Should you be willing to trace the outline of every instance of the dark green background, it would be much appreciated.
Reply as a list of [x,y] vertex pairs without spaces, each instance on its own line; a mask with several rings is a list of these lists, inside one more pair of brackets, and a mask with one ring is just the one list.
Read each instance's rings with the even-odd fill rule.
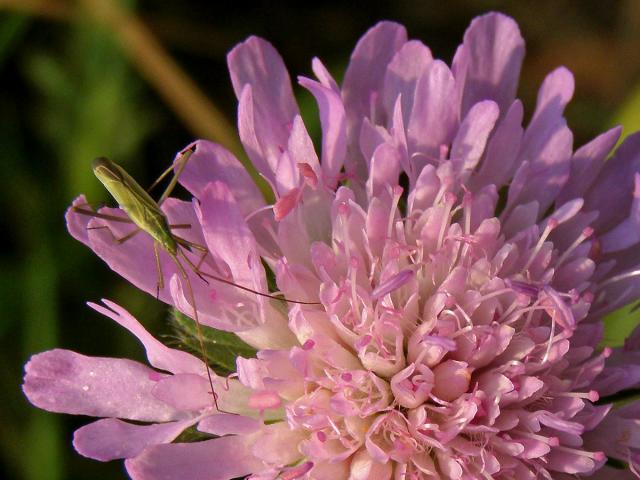
[[[57,346],[93,355],[142,358],[142,350],[130,335],[86,307],[84,302],[105,297],[115,300],[135,314],[156,334],[168,334],[166,307],[128,285],[66,233],[62,214],[75,195],[84,191],[92,201],[108,200],[90,171],[90,160],[102,154],[118,160],[145,186],[167,166],[175,153],[196,136],[141,76],[137,63],[126,58],[112,31],[96,22],[95,11],[82,9],[89,2],[70,0],[0,0],[0,187],[2,245],[0,261],[0,375],[2,398],[0,409],[0,478],[49,479],[125,479],[120,461],[103,464],[76,456],[70,444],[71,432],[89,419],[48,414],[30,407],[19,390],[23,365],[31,354]],[[236,101],[226,72],[225,53],[251,33],[266,37],[280,50],[293,77],[300,74],[311,76],[310,59],[317,55],[339,79],[355,42],[376,20],[393,19],[405,24],[412,37],[422,39],[437,56],[449,62],[471,18],[494,8],[516,17],[528,45],[519,93],[530,116],[538,86],[548,71],[565,64],[576,76],[576,95],[567,112],[578,146],[606,127],[623,122],[626,134],[640,127],[640,2],[588,0],[504,1],[468,1],[326,2],[313,5],[230,2],[168,0],[129,2],[125,4],[234,125]],[[295,88],[310,130],[318,139],[319,129],[311,95]],[[616,345],[637,320],[628,317],[608,322],[607,341]]]

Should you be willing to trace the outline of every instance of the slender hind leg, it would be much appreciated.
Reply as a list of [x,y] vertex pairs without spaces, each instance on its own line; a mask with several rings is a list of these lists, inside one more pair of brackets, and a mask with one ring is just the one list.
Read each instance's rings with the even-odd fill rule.
[[87,230],[95,230],[106,229],[110,233],[114,240],[118,244],[122,244],[134,236],[142,230],[138,228],[134,230],[121,237],[117,237],[107,225],[100,225],[102,226],[91,227],[87,227]]
[[118,222],[125,223],[133,223],[133,221],[127,217],[123,217],[112,215],[99,213],[92,210],[88,210],[74,206],[72,209],[76,213],[97,218]]
[[153,246],[154,257],[156,262],[157,274],[158,274],[156,286],[156,299],[159,299],[159,294],[160,290],[164,289],[164,281],[161,264],[160,257],[158,249],[158,243],[154,241]]

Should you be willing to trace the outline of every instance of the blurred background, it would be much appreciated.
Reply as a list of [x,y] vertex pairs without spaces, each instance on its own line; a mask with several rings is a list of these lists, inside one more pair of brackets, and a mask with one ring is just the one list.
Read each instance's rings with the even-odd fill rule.
[[[478,0],[363,2],[276,3],[216,2],[201,0],[125,1],[115,0],[0,0],[0,199],[2,203],[0,265],[0,374],[2,406],[0,410],[0,477],[7,479],[125,479],[121,461],[103,464],[75,455],[70,443],[72,431],[88,419],[50,414],[31,408],[20,392],[23,363],[34,353],[59,346],[90,355],[143,358],[141,349],[131,335],[86,307],[85,301],[111,298],[135,314],[157,335],[168,334],[166,307],[128,285],[66,232],[63,215],[73,198],[83,191],[91,201],[108,201],[108,197],[91,173],[90,160],[103,154],[123,164],[142,185],[149,185],[179,150],[197,136],[220,141],[241,156],[234,132],[236,103],[226,71],[225,54],[237,43],[253,33],[269,39],[281,53],[292,75],[311,75],[311,58],[318,55],[339,80],[357,39],[379,19],[394,19],[406,25],[411,37],[422,39],[438,57],[449,62],[471,18],[489,10],[498,9],[516,18],[528,45],[519,92],[530,117],[538,86],[546,74],[558,65],[565,65],[576,75],[576,94],[567,111],[577,147],[611,125],[622,123],[627,133],[640,129],[640,3],[636,0],[539,0],[535,2]],[[607,330],[607,342],[615,345],[638,320],[622,312]],[[316,139],[320,134],[311,95],[295,87],[305,120]]]

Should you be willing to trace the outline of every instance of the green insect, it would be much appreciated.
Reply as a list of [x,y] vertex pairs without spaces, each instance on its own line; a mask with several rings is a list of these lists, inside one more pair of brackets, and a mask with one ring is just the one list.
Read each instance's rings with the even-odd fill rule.
[[[156,297],[164,286],[164,278],[161,267],[159,249],[163,250],[171,257],[186,285],[196,325],[196,330],[215,405],[218,410],[217,396],[214,391],[212,376],[209,367],[191,281],[181,260],[200,278],[208,283],[205,277],[233,286],[260,296],[293,303],[312,305],[318,303],[292,300],[256,291],[215,275],[202,271],[201,266],[209,252],[206,247],[189,241],[174,234],[171,229],[187,229],[192,226],[188,224],[170,224],[165,214],[160,207],[169,196],[177,184],[178,180],[194,150],[186,149],[177,161],[176,173],[157,202],[120,166],[114,162],[102,157],[93,161],[93,172],[117,202],[120,208],[127,214],[128,218],[105,214],[77,206],[73,207],[74,212],[115,222],[133,223],[138,227],[123,237],[115,238],[116,243],[122,244],[141,231],[149,235],[153,240],[153,249],[158,275]],[[194,264],[185,254],[185,250],[190,252],[197,251],[201,253],[198,263]],[[172,165],[154,182],[150,189],[157,185],[174,169]],[[109,228],[108,225],[94,228]]]

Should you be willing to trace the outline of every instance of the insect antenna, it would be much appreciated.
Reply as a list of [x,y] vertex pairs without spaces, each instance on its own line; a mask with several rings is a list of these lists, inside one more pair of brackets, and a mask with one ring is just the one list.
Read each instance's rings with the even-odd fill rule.
[[204,253],[196,266],[182,251],[182,256],[185,260],[193,272],[208,284],[209,282],[204,277],[238,288],[245,291],[259,296],[289,303],[305,305],[319,305],[321,302],[313,302],[289,299],[283,296],[279,296],[257,291],[248,287],[236,283],[232,281],[216,275],[202,271],[200,267],[204,259],[209,252],[207,248],[189,241],[180,237],[173,235],[174,238],[179,245],[189,251],[193,248],[200,250]]

